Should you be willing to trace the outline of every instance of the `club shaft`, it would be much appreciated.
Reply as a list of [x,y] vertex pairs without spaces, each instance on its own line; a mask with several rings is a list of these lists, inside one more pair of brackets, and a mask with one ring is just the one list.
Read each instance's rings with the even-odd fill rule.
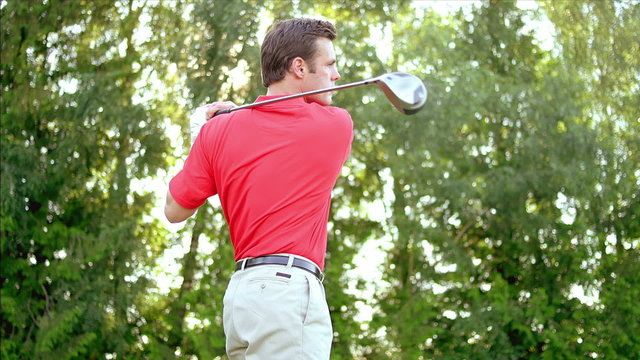
[[371,79],[369,79],[351,83],[345,84],[323,89],[314,90],[310,91],[276,98],[248,104],[243,105],[228,109],[217,111],[214,116],[242,109],[249,108],[257,106],[291,99],[301,97],[334,91],[365,85],[373,84],[379,81],[376,77]]

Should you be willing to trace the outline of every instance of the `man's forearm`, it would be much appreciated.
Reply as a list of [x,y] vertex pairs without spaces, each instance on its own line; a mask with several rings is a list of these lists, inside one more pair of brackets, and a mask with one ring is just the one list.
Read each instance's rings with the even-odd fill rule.
[[166,201],[164,210],[167,220],[172,223],[176,223],[184,221],[195,213],[198,209],[189,209],[184,207],[176,202],[172,196],[170,191],[167,191]]

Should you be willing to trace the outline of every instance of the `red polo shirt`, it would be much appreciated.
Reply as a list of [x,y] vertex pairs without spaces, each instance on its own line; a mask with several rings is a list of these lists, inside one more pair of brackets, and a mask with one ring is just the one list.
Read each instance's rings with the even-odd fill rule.
[[[199,207],[212,195],[219,195],[235,251],[235,259],[278,253],[290,253],[306,257],[323,268],[327,239],[327,226],[332,188],[350,151],[353,134],[353,124],[350,116],[344,109],[307,103],[301,97],[217,116],[203,126],[187,158],[183,168],[170,182],[170,193],[180,205],[192,209]],[[260,96],[257,101],[271,99],[275,96]]]

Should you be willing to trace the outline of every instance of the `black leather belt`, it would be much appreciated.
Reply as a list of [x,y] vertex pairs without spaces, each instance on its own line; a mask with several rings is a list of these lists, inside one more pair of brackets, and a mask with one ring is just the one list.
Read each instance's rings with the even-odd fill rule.
[[[281,255],[268,255],[259,257],[244,259],[237,262],[235,268],[236,271],[243,269],[243,262],[244,264],[244,269],[256,266],[265,265],[288,265],[289,260],[289,256]],[[322,282],[324,278],[324,273],[312,262],[299,258],[294,258],[292,266],[298,268],[308,271],[314,275]]]

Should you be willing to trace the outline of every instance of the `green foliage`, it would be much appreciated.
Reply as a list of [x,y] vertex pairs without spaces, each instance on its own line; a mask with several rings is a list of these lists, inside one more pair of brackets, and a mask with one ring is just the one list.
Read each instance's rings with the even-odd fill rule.
[[[546,54],[533,43],[533,36],[524,29],[524,13],[509,2],[490,2],[468,14],[460,13],[446,20],[428,12],[422,20],[409,16],[395,23],[394,40],[408,47],[395,50],[411,63],[411,67],[424,72],[431,91],[429,112],[419,113],[415,122],[385,123],[389,162],[394,184],[393,217],[394,246],[390,253],[386,278],[391,287],[381,293],[381,312],[372,323],[375,331],[384,330],[385,339],[393,341],[387,348],[367,350],[374,354],[393,354],[399,358],[520,358],[524,357],[567,358],[605,354],[601,347],[586,341],[584,333],[597,333],[592,321],[600,316],[597,306],[588,306],[573,298],[572,292],[577,284],[593,290],[599,283],[596,256],[606,258],[606,252],[596,246],[597,239],[611,236],[586,214],[604,210],[591,200],[603,184],[597,174],[615,175],[598,157],[614,155],[607,144],[613,140],[610,132],[604,141],[601,130],[593,126],[587,82],[569,65]],[[624,172],[635,185],[626,199],[637,199],[637,165]],[[624,212],[618,225],[635,218],[636,201],[631,201],[633,210]],[[637,235],[630,235],[626,249],[637,255]],[[624,357],[637,353],[632,346],[611,354]],[[634,156],[633,148],[624,149],[622,157]],[[422,42],[411,41],[417,33]],[[422,130],[416,124],[427,124]]]
[[[640,106],[638,92],[640,5],[636,2],[596,1],[541,1],[539,10],[521,10],[514,1],[486,1],[449,14],[434,12],[429,2],[377,1],[182,0],[178,1],[11,1],[2,4],[0,237],[1,357],[6,358],[95,359],[109,357],[133,359],[224,358],[222,299],[233,265],[233,252],[220,206],[206,205],[175,234],[151,216],[154,198],[141,184],[181,161],[181,142],[170,143],[165,126],[181,126],[182,144],[188,144],[187,110],[216,99],[247,103],[262,93],[259,66],[259,38],[270,21],[301,15],[323,16],[336,22],[339,34],[336,44],[342,83],[394,71],[409,71],[425,80],[430,94],[424,111],[409,117],[395,112],[379,90],[363,87],[337,93],[336,104],[349,110],[356,126],[352,154],[336,185],[330,221],[325,284],[335,332],[332,359],[425,359],[590,358],[624,359],[640,357],[638,296],[640,220]],[[178,262],[178,286],[162,293],[154,282],[158,255],[183,243],[190,244]],[[354,278],[352,270],[370,262],[371,243],[388,253],[381,271]],[[549,19],[556,47],[541,49],[531,21]]]
[[157,241],[143,237],[156,225],[143,219],[150,212],[151,196],[133,186],[134,180],[152,175],[166,164],[164,158],[169,149],[157,101],[150,106],[136,101],[136,82],[141,78],[143,57],[133,34],[138,24],[142,9],[131,4],[50,2],[3,2],[2,17],[2,205],[2,356],[8,358],[52,358],[61,359],[94,358],[104,353],[126,354],[134,346],[136,335],[135,300],[149,285],[149,280],[139,272],[157,250]]

